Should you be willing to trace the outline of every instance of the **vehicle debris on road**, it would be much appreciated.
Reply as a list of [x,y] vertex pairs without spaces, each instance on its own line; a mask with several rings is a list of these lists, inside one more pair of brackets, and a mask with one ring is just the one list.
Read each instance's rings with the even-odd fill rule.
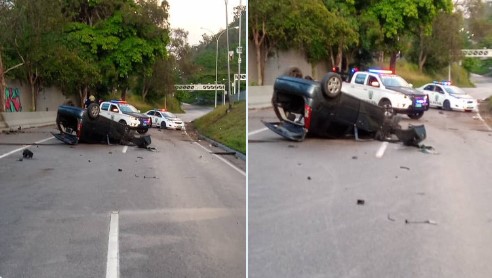
[[406,219],[405,220],[405,224],[426,224],[437,225],[437,222],[429,219],[430,220],[417,221],[413,221]]

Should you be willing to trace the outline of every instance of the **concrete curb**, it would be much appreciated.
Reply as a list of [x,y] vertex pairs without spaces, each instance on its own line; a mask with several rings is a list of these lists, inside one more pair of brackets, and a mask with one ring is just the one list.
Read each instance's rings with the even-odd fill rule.
[[241,153],[238,151],[228,147],[205,136],[199,133],[198,132],[199,139],[205,140],[211,144],[215,145],[224,150],[227,152],[233,152],[237,158],[241,159],[244,161],[246,161],[246,155]]
[[42,111],[40,112],[4,112],[0,113],[0,130],[14,130],[19,128],[23,129],[28,128],[38,127],[51,125],[55,124],[57,111]]

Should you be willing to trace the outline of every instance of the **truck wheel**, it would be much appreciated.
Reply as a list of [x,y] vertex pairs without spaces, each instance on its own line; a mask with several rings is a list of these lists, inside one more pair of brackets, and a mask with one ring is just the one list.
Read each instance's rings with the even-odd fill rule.
[[386,99],[380,101],[379,106],[383,108],[384,109],[384,113],[386,117],[389,117],[395,115],[395,112],[390,101]]
[[328,72],[323,78],[321,82],[321,88],[322,92],[326,97],[330,98],[334,98],[338,96],[341,92],[342,86],[342,81],[341,77],[337,74],[332,72]]
[[414,119],[419,119],[423,116],[424,112],[420,111],[422,112],[415,112],[407,114],[409,118]]
[[302,72],[298,67],[292,67],[288,69],[284,72],[284,75],[292,77],[301,78],[303,77]]
[[99,105],[98,105],[95,103],[91,103],[87,108],[88,117],[93,120],[97,118],[100,112],[100,110]]
[[447,111],[451,111],[450,103],[449,100],[445,100],[443,104],[442,109]]

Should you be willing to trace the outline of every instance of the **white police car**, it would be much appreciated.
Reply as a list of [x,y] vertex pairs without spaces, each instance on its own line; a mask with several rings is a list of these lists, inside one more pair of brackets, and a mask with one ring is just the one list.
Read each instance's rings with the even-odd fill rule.
[[127,126],[130,130],[131,129],[137,130],[138,133],[143,134],[147,132],[149,127],[151,123],[150,118],[146,115],[141,114],[135,107],[129,104],[125,101],[117,100],[112,100],[100,103],[100,115],[112,120],[120,123]]
[[472,97],[464,92],[461,88],[451,85],[451,82],[447,81],[443,81],[439,82],[435,81],[432,83],[428,83],[417,89],[429,95],[430,107],[441,108],[444,110],[450,110],[465,111],[469,112],[477,110],[477,100]]
[[152,126],[159,127],[165,129],[172,129],[183,130],[185,129],[184,122],[179,118],[172,113],[167,111],[164,109],[153,109],[155,110],[150,110],[145,113],[146,115],[150,117],[152,122]]

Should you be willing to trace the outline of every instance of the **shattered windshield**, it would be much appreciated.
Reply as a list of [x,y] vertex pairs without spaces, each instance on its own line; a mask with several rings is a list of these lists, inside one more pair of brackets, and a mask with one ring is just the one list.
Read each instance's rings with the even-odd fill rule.
[[400,76],[394,75],[381,75],[381,79],[383,84],[387,87],[411,87],[411,85],[402,78]]

